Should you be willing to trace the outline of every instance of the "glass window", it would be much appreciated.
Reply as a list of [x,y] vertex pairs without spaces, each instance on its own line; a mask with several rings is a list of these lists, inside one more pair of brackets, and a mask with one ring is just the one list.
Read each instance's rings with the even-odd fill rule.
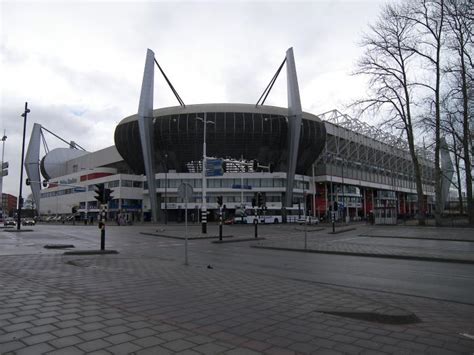
[[178,188],[181,183],[181,179],[168,179],[168,187],[173,188]]
[[117,209],[119,205],[119,201],[118,199],[114,199],[110,201],[109,204],[109,208],[113,209]]
[[261,179],[261,187],[273,187],[273,183],[272,179],[267,179],[263,178],[265,179]]
[[235,184],[240,184],[240,180],[239,178],[237,183],[237,179],[222,179],[221,183],[221,187],[226,188],[232,188],[232,185]]
[[273,186],[276,187],[284,187],[284,180],[282,179],[273,179]]
[[260,179],[248,179],[249,185],[250,186],[254,188],[256,187],[260,187]]
[[108,185],[107,183],[108,188],[112,188],[120,186],[119,185],[119,180],[117,180],[113,181],[108,182]]
[[136,188],[142,188],[143,185],[141,181],[133,181],[133,187]]
[[133,182],[129,180],[123,180],[122,183],[122,187],[131,187],[133,186]]
[[221,179],[208,179],[207,182],[207,186],[210,188],[220,188],[221,186]]

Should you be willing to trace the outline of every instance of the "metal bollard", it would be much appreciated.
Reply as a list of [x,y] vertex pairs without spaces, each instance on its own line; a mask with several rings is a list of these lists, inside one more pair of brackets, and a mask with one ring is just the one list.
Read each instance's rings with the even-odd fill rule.
[[219,225],[219,240],[222,241],[223,227],[222,219],[222,215],[220,216]]
[[99,228],[101,231],[101,250],[105,250],[105,223],[102,221],[100,221],[99,224]]
[[254,220],[255,230],[255,239],[259,238],[258,237],[258,219],[256,219]]

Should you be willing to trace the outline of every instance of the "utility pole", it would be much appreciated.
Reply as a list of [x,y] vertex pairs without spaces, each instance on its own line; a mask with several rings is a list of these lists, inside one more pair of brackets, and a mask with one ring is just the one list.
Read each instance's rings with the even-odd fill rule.
[[21,230],[21,212],[23,204],[22,191],[23,181],[24,159],[25,138],[26,132],[27,115],[30,111],[30,109],[28,109],[28,104],[29,103],[25,102],[25,109],[23,113],[21,115],[24,119],[23,135],[22,146],[21,160],[20,173],[20,182],[19,193],[18,202],[17,225],[17,230]]

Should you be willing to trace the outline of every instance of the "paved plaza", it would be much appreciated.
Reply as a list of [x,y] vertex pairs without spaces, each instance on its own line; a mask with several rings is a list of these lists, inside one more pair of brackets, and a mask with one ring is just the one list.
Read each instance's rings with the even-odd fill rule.
[[[280,354],[309,353],[332,354],[386,353],[469,354],[474,352],[474,302],[463,302],[416,296],[361,287],[348,287],[291,276],[291,269],[297,267],[290,258],[296,254],[307,263],[324,256],[283,250],[251,248],[251,245],[285,243],[293,247],[304,242],[304,228],[297,226],[262,227],[260,231],[265,241],[217,244],[208,239],[189,241],[190,265],[183,265],[183,225],[108,227],[107,232],[107,247],[119,250],[119,255],[63,255],[64,251],[42,249],[45,243],[72,243],[79,249],[98,249],[97,226],[36,226],[32,232],[15,233],[7,230],[0,231],[0,335],[0,354],[243,354]],[[354,230],[336,235],[330,235],[330,229],[312,226],[307,229],[308,245],[327,244],[349,243],[348,238],[360,238],[367,247],[383,248],[369,243],[383,237],[429,238],[473,240],[469,230],[446,229],[441,233],[433,229],[420,230],[412,227],[374,228],[361,225]],[[224,231],[235,239],[252,237],[252,226],[230,226]],[[449,253],[462,254],[463,245],[453,245]],[[269,261],[258,268],[246,260],[259,260]],[[467,275],[472,275],[473,265],[461,264]],[[389,244],[382,247],[395,252],[403,246]],[[199,226],[191,226],[190,235],[199,236]],[[356,258],[353,256],[325,255],[324,258]],[[472,278],[466,277],[465,286],[473,288]],[[392,263],[390,259],[374,258],[378,262]],[[217,230],[213,225],[209,234],[214,235]],[[415,261],[427,266],[430,261]],[[388,238],[392,242],[402,238]]]

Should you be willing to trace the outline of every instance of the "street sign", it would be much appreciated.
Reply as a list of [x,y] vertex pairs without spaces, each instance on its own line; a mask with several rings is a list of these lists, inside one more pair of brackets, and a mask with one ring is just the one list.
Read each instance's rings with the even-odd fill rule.
[[178,188],[178,195],[179,197],[187,202],[192,197],[193,193],[193,188],[190,184],[186,183],[181,183]]
[[78,193],[80,192],[84,192],[86,191],[85,187],[75,187],[74,190],[74,192]]
[[222,167],[223,163],[222,159],[207,159],[206,162],[206,176],[221,176],[223,175],[223,171]]
[[3,162],[1,169],[7,169],[9,167],[9,163],[7,162]]

